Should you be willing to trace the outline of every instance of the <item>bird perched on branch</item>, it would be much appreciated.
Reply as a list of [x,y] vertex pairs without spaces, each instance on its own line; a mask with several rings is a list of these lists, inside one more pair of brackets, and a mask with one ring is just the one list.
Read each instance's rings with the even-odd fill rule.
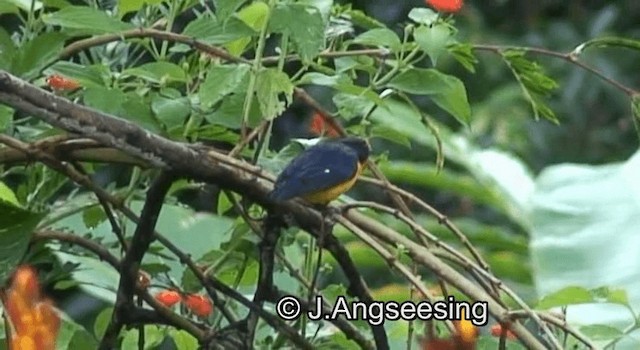
[[300,197],[313,204],[326,205],[351,188],[362,170],[370,152],[369,144],[364,140],[356,137],[344,137],[342,138],[324,140],[302,152],[289,163],[276,179],[274,190],[269,194],[270,198],[276,201],[284,201],[296,197]]

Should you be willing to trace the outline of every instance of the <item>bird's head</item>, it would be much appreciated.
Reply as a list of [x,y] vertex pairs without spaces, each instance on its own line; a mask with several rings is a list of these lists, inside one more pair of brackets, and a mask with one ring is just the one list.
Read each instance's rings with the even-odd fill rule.
[[368,158],[371,150],[369,145],[367,141],[361,138],[355,137],[342,137],[344,138],[333,139],[332,142],[337,142],[342,144],[348,147],[353,150],[358,154],[358,158],[360,163],[364,163]]

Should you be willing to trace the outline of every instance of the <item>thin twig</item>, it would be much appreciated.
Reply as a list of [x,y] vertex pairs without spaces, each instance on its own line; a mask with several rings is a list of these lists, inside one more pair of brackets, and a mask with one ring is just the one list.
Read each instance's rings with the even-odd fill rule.
[[124,257],[120,267],[120,278],[114,310],[112,314],[111,320],[99,345],[99,349],[104,350],[108,350],[113,349],[116,345],[119,333],[127,322],[127,314],[129,310],[133,309],[133,298],[140,265],[143,257],[154,239],[154,228],[157,222],[158,217],[164,203],[164,199],[175,177],[168,173],[162,172],[156,179],[149,188],[145,202],[140,216],[140,220],[131,239],[131,243]]

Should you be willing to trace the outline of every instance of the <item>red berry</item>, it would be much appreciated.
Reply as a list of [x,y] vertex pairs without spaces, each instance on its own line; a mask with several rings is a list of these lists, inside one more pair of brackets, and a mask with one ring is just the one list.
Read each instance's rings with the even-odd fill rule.
[[210,315],[213,310],[213,306],[211,302],[207,297],[200,295],[192,294],[188,294],[183,301],[187,308],[191,310],[194,314],[200,317],[206,317]]
[[155,295],[155,299],[162,304],[167,307],[171,307],[177,303],[182,299],[181,295],[177,292],[172,290],[164,290],[159,292]]

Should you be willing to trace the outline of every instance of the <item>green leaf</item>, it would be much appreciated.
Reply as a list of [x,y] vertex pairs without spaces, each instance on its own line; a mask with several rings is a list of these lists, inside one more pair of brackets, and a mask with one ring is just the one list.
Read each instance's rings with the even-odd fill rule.
[[28,41],[19,50],[14,58],[13,66],[12,67],[14,74],[19,75],[25,79],[30,80],[39,75],[40,70],[56,59],[63,47],[66,36],[60,33],[54,32],[48,32],[40,35],[33,39]]
[[183,68],[173,63],[161,61],[157,62],[153,62],[142,65],[138,67],[127,69],[122,72],[123,75],[130,75],[139,77],[153,83],[164,85],[167,82],[188,82],[188,77]]
[[[269,18],[270,7],[264,2],[253,2],[238,12],[235,16],[241,20],[255,31],[259,32],[264,25],[265,21]],[[247,36],[236,40],[225,45],[225,47],[232,55],[239,55],[243,53],[247,46],[251,41],[251,37]],[[218,14],[218,18],[227,18],[220,14]]]
[[[36,1],[26,0],[8,0],[5,2],[4,0],[1,6],[10,6],[12,5],[18,8],[23,11],[28,12],[31,10],[32,4],[35,11],[39,11],[42,7],[43,6],[42,1],[34,0]],[[9,8],[10,7],[5,8],[8,10]],[[1,10],[3,8],[1,7],[0,7]]]
[[435,104],[450,114],[464,125],[468,125],[471,116],[471,112],[464,84],[457,78],[453,76],[444,74],[434,69],[428,69],[412,68],[401,73],[392,79],[388,84],[389,87],[412,94],[429,95]]
[[473,48],[470,44],[454,43],[448,47],[450,54],[468,71],[475,74],[475,65],[479,62],[474,54]]
[[99,87],[94,87],[85,89],[84,100],[86,105],[95,108],[104,112],[124,118],[137,123],[141,126],[151,131],[156,132],[161,131],[161,126],[155,118],[148,102],[142,97],[133,92],[129,93],[125,93],[119,90]]
[[[188,208],[177,205],[165,204],[159,216],[157,225],[160,229],[167,239],[171,240],[175,245],[184,251],[189,252],[193,259],[197,261],[205,254],[213,249],[219,249],[222,243],[226,242],[230,238],[232,229],[234,224],[234,220],[230,218],[202,212],[196,212]],[[153,257],[145,257],[144,264],[160,262],[172,269],[169,275],[179,281],[186,267],[178,260],[158,259],[153,259]],[[139,212],[142,206],[142,201],[133,201],[131,206],[134,211]]]
[[322,73],[316,72],[309,72],[301,77],[297,84],[301,85],[310,84],[325,86],[329,86],[333,87],[341,83],[346,84],[350,84],[353,82],[347,76],[341,75],[327,75]]
[[190,334],[183,330],[178,330],[174,328],[170,328],[169,334],[173,341],[175,345],[176,349],[185,350],[195,350],[199,348],[199,344],[196,338]]
[[[371,135],[374,137],[378,137],[390,141],[408,148],[411,148],[411,140],[405,135],[391,128],[380,125],[376,125],[371,128]],[[388,175],[385,173],[386,177]]]
[[21,206],[18,200],[15,195],[15,194],[7,185],[0,181],[0,201],[4,201],[8,204],[12,204],[16,207],[21,207]]
[[105,12],[86,6],[70,6],[64,8],[59,11],[43,15],[42,18],[46,24],[60,26],[66,29],[73,29],[73,35],[84,35],[112,33],[135,28],[131,24],[125,23],[117,19],[110,16]]
[[358,56],[352,57],[348,56],[346,57],[337,57],[334,61],[335,68],[337,73],[341,73],[346,72],[353,69],[367,72],[371,75],[375,74],[376,70],[375,65],[373,58],[366,56]]
[[288,34],[298,50],[298,53],[303,61],[308,61],[315,57],[321,50],[324,46],[325,32],[325,24],[319,9],[313,6],[301,4],[279,4],[274,9],[269,24],[272,31]]
[[44,0],[41,2],[45,5],[43,6],[54,9],[61,9],[70,6],[72,6],[70,2],[67,0]]
[[219,21],[214,18],[203,16],[189,23],[182,34],[193,37],[206,43],[216,45],[225,44],[244,37],[256,35],[256,32],[252,28],[236,17],[232,17],[225,21]]
[[525,58],[525,51],[509,50],[502,53],[502,57],[511,70],[522,89],[524,97],[531,105],[536,120],[542,117],[554,123],[558,123],[555,113],[543,102],[543,98],[547,97],[554,90],[558,87],[556,82],[545,74],[542,66]]
[[145,4],[150,5],[160,4],[163,0],[118,0],[118,6],[117,4],[119,18],[122,18],[126,13],[137,11],[141,9]]
[[[264,25],[266,20],[268,19],[270,10],[268,5],[264,2],[254,2],[249,5],[243,8],[235,15],[255,31],[259,31]],[[220,16],[220,18],[226,18],[221,16]]]
[[205,80],[200,87],[198,94],[201,106],[206,109],[217,103],[229,94],[236,91],[243,83],[247,83],[249,78],[250,66],[246,64],[229,64],[227,65],[216,65],[210,68],[208,72]]
[[170,129],[182,125],[191,112],[191,105],[189,100],[187,97],[171,98],[158,95],[153,95],[151,103],[151,108],[157,119],[164,124],[166,129]]
[[95,335],[96,339],[102,339],[102,338],[107,330],[108,325],[109,327],[109,322],[111,322],[111,315],[113,315],[113,307],[106,307],[101,311],[96,318],[96,320],[93,324],[93,335]]
[[429,26],[436,22],[439,17],[438,13],[428,8],[419,7],[421,8],[414,8],[409,12],[408,17],[415,22],[419,24],[423,24],[424,25]]
[[547,309],[574,304],[579,304],[595,302],[594,298],[589,290],[585,288],[576,286],[568,286],[554,293],[544,296],[535,307],[539,309]]
[[607,302],[619,304],[624,305],[629,305],[629,300],[626,291],[623,289],[612,288],[605,286],[597,288],[593,289],[592,288],[591,292],[593,296],[596,301],[601,302]]
[[107,219],[106,215],[102,207],[98,205],[94,205],[84,210],[82,215],[84,223],[87,229],[93,229],[103,222]]
[[353,39],[353,43],[372,46],[386,47],[394,51],[398,51],[402,47],[400,39],[396,33],[386,28],[376,28],[378,29],[373,29],[361,34]]
[[[268,120],[272,119],[280,115],[292,101],[293,91],[294,87],[287,75],[275,68],[263,69],[259,71],[256,82],[256,95],[264,118]],[[284,98],[284,102],[279,99],[282,94]]]
[[350,18],[353,24],[362,27],[366,29],[385,28],[386,26],[381,22],[374,18],[369,16],[361,10],[357,10],[349,9],[343,13]]
[[5,105],[0,105],[0,132],[3,132],[7,130],[12,124],[13,120],[13,116],[15,112],[12,108]]
[[3,14],[17,14],[21,11],[18,7],[7,1],[8,2],[0,2],[0,15]]
[[355,117],[364,115],[363,114],[372,109],[375,104],[376,103],[366,96],[349,94],[350,93],[336,93],[333,97],[333,101],[337,108],[340,116],[348,120]]
[[[215,112],[205,115],[206,120],[213,124],[224,126],[229,128],[236,129],[240,127],[242,123],[242,116],[246,92],[235,93],[223,99],[221,105]],[[253,103],[249,115],[249,126],[253,127],[257,125],[261,119],[262,113],[258,103]],[[247,84],[241,84],[246,89]]]
[[0,68],[8,71],[12,71],[11,69],[12,63],[17,51],[17,49],[13,41],[10,36],[4,28],[0,28]]
[[640,51],[640,40],[638,40],[620,37],[604,37],[590,40],[579,45],[572,51],[572,55],[577,56],[581,55],[587,48],[618,47],[625,48],[637,51]]
[[220,18],[227,19],[225,18],[230,18],[231,14],[232,14],[247,0],[217,0],[216,3],[216,15]]
[[76,349],[93,349],[98,347],[98,344],[95,338],[93,338],[87,331],[82,330],[75,332],[68,345],[69,346],[60,346],[56,342],[57,350]]
[[438,57],[444,53],[452,37],[452,33],[448,26],[442,23],[441,23],[430,26],[420,26],[414,30],[414,35],[415,41],[422,50],[429,55],[431,61],[433,66],[436,66]]
[[394,98],[387,98],[385,101],[386,108],[375,108],[370,117],[371,121],[376,125],[380,125],[389,128],[409,137],[409,139],[422,144],[430,144],[434,140],[426,126],[422,122],[420,113],[406,103],[400,101]]
[[12,122],[13,122],[13,114],[16,112],[11,107],[3,105],[0,105],[0,132],[5,132],[10,127]]
[[[145,350],[150,349],[154,349],[161,343],[164,338],[164,334],[158,326],[154,325],[145,325],[143,329],[144,329],[144,340],[145,338],[144,348]],[[139,333],[139,329],[130,329],[125,332],[121,346],[122,349],[139,349],[138,345]]]
[[64,252],[60,250],[59,243],[52,242],[47,244],[51,249],[53,253],[62,265],[69,264],[76,267],[71,271],[71,275],[74,281],[78,282],[80,288],[87,293],[100,299],[111,303],[115,302],[116,294],[118,283],[120,277],[117,271],[108,264],[92,256],[82,256]]
[[622,331],[609,325],[604,325],[598,324],[596,325],[589,325],[580,327],[580,331],[590,338],[589,339],[596,341],[604,341],[617,339],[625,335]]
[[88,349],[97,347],[97,343],[90,333],[85,330],[82,326],[73,321],[63,314],[61,318],[61,324],[60,329],[56,338],[56,350],[77,349]]
[[26,252],[33,233],[38,224],[44,216],[44,213],[37,213],[26,210],[16,206],[9,201],[0,200],[0,240],[0,280],[5,281],[22,259]]

